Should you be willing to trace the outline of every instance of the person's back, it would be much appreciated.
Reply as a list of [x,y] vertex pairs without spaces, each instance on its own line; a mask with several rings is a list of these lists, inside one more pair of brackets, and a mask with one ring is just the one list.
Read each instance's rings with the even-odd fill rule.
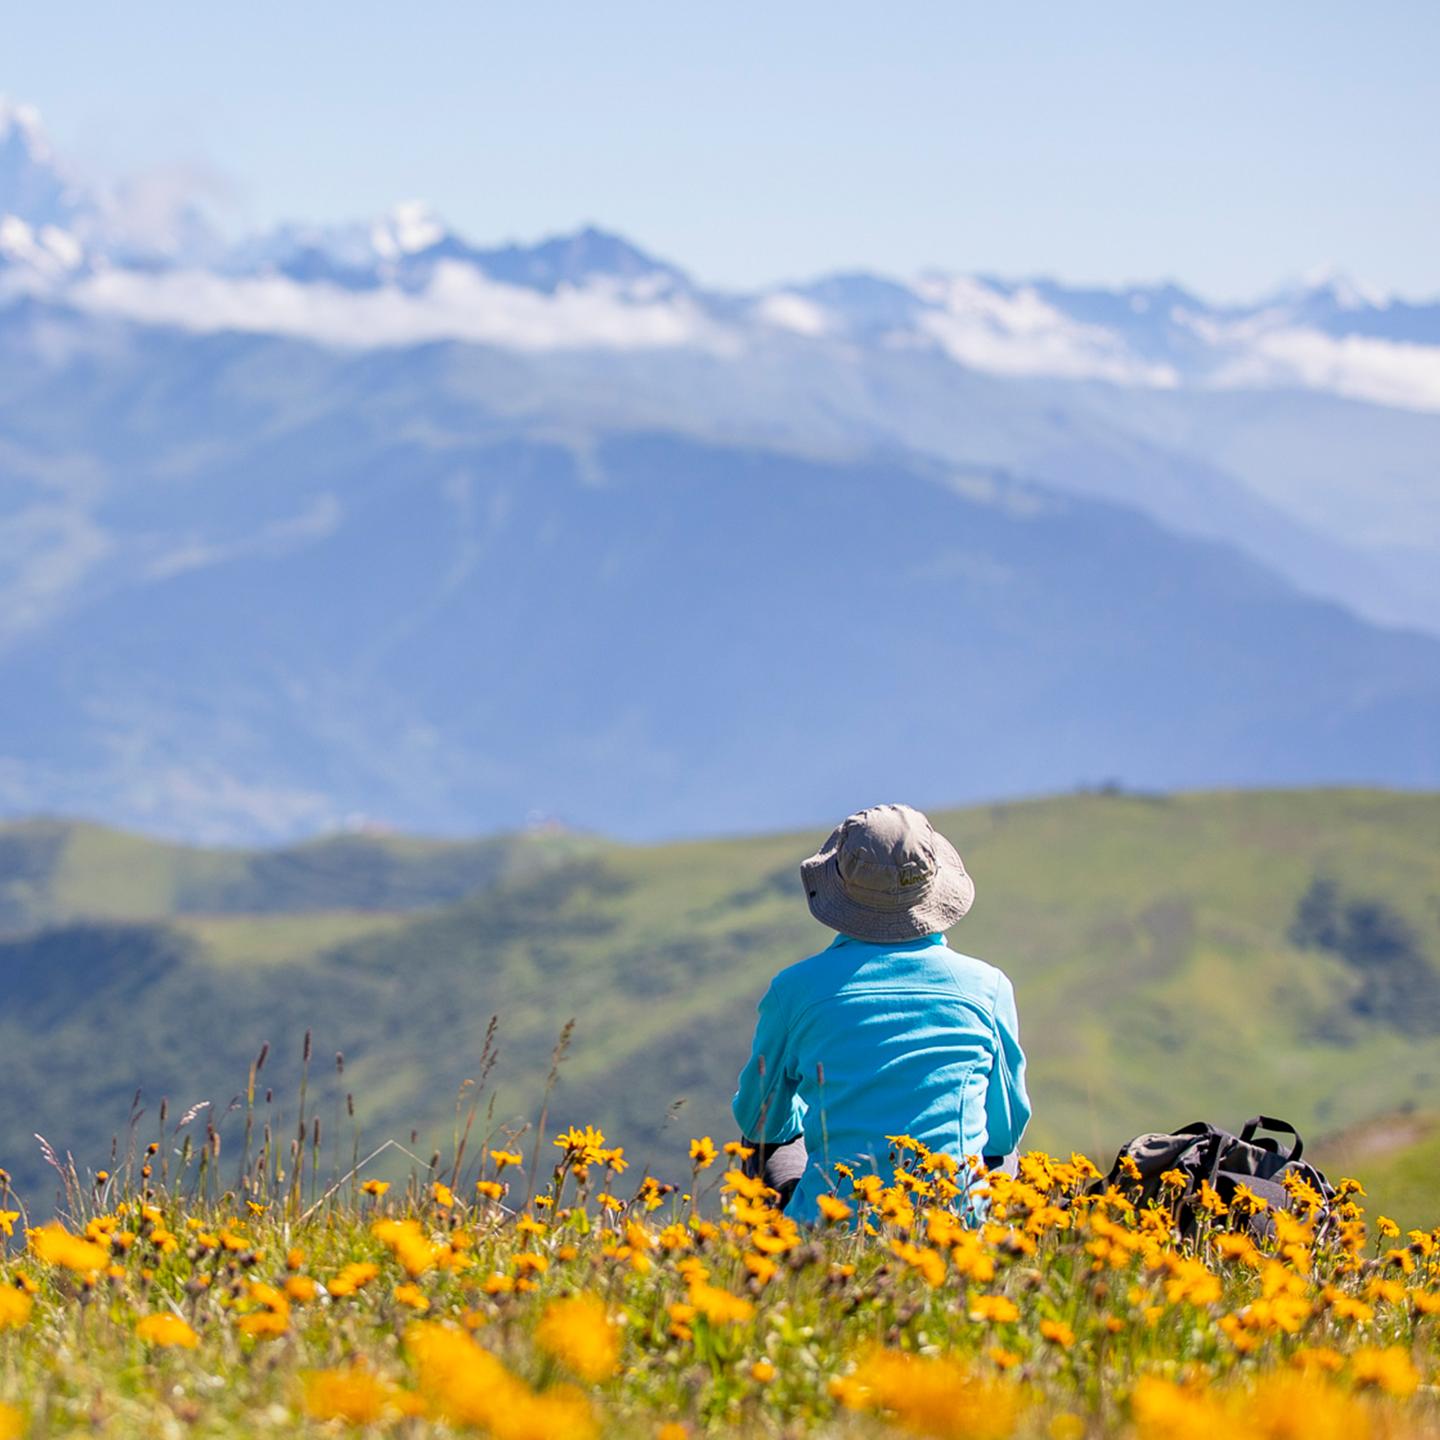
[[815,1218],[817,1195],[834,1189],[836,1162],[861,1171],[884,1172],[893,1136],[905,1135],[962,1163],[966,1156],[1006,1154],[1017,1146],[1030,1116],[1013,991],[1002,971],[949,949],[942,931],[968,911],[974,888],[953,848],[908,806],[881,806],[852,816],[802,868],[812,914],[841,933],[827,949],[779,973],[762,1001],[752,1055],[740,1078],[732,1109],[747,1141],[792,1146],[805,1165],[788,1210],[799,1219]]

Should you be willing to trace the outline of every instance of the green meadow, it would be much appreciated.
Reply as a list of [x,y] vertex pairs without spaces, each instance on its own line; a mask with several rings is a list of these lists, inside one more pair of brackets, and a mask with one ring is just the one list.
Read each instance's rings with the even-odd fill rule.
[[[0,1080],[7,1098],[0,1156],[19,1186],[47,1187],[34,1132],[91,1170],[155,1135],[200,1101],[219,1130],[263,1044],[276,1129],[292,1105],[305,1033],[312,1033],[312,1114],[344,1137],[341,1154],[395,1139],[421,1158],[450,1138],[479,1074],[489,1018],[499,1027],[480,1125],[496,1138],[535,1121],[560,1030],[574,1020],[550,1103],[553,1113],[620,1137],[637,1161],[661,1164],[685,1135],[729,1136],[728,1095],[748,1044],[755,1003],[774,971],[828,943],[803,906],[796,868],[823,830],[637,847],[557,832],[456,843],[356,833],[272,852],[177,847],[84,824],[36,821],[0,827]],[[1440,795],[1333,789],[1152,795],[1099,792],[933,813],[977,878],[977,902],[951,944],[1005,967],[1017,986],[1035,1104],[1034,1145],[1104,1158],[1129,1134],[1205,1118],[1234,1127],[1259,1110],[1294,1121],[1321,1163],[1358,1172],[1378,1209],[1408,1224],[1433,1223],[1440,1128]]]

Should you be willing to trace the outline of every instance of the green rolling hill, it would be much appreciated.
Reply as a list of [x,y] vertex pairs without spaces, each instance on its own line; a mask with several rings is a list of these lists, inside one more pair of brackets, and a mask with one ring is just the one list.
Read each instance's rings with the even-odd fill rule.
[[[279,851],[193,850],[83,825],[31,821],[0,828],[0,1095],[0,1163],[39,1195],[46,1183],[33,1131],[90,1168],[106,1165],[139,1089],[139,1136],[157,1134],[159,1097],[170,1097],[168,1129],[196,1101],[222,1117],[264,1042],[275,1115],[292,1104],[304,1031],[313,1030],[317,1057],[312,1110],[352,1148],[341,1092],[353,1092],[362,1143],[449,1144],[460,1084],[476,1073],[488,1017],[500,1017],[493,1122],[520,1126],[536,1114],[557,1033],[576,1020],[551,1119],[596,1124],[678,1179],[689,1134],[729,1135],[728,1099],[759,997],[774,970],[823,946],[828,936],[804,911],[796,869],[822,832],[643,846],[554,833],[450,843],[354,834]],[[1032,1071],[1036,1145],[1104,1155],[1130,1133],[1205,1118],[1236,1124],[1261,1109],[1295,1120],[1324,1162],[1368,1178],[1375,1203],[1407,1221],[1440,1220],[1440,841],[1440,795],[1350,789],[1157,795],[1090,793],[935,814],[977,877],[978,901],[951,943],[1005,967],[1015,980]],[[237,1116],[219,1126],[232,1155]]]

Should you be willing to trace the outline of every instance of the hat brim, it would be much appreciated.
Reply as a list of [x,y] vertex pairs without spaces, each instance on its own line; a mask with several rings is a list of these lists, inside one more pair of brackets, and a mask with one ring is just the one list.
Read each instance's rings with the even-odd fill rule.
[[974,902],[975,886],[953,846],[941,836],[936,834],[938,869],[925,893],[911,906],[884,910],[858,903],[846,891],[838,866],[838,828],[819,852],[802,862],[801,871],[810,912],[823,925],[854,938],[875,942],[908,941],[943,932],[964,917]]

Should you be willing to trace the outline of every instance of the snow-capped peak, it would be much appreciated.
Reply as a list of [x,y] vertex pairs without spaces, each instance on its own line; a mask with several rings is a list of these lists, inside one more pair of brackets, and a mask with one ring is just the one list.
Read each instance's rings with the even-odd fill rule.
[[87,201],[56,160],[37,111],[33,106],[14,103],[0,97],[0,215],[13,215],[33,227],[57,226],[69,227],[86,208]]
[[1357,280],[1332,263],[1313,267],[1302,275],[1297,288],[1302,297],[1325,296],[1338,310],[1349,311],[1385,308],[1394,298],[1377,288]]
[[374,223],[369,235],[376,256],[383,260],[396,260],[404,256],[423,252],[441,241],[447,234],[446,226],[431,208],[422,200],[403,201]]
[[36,161],[49,162],[52,158],[49,143],[42,126],[39,111],[32,105],[14,102],[0,95],[0,142],[24,144]]

